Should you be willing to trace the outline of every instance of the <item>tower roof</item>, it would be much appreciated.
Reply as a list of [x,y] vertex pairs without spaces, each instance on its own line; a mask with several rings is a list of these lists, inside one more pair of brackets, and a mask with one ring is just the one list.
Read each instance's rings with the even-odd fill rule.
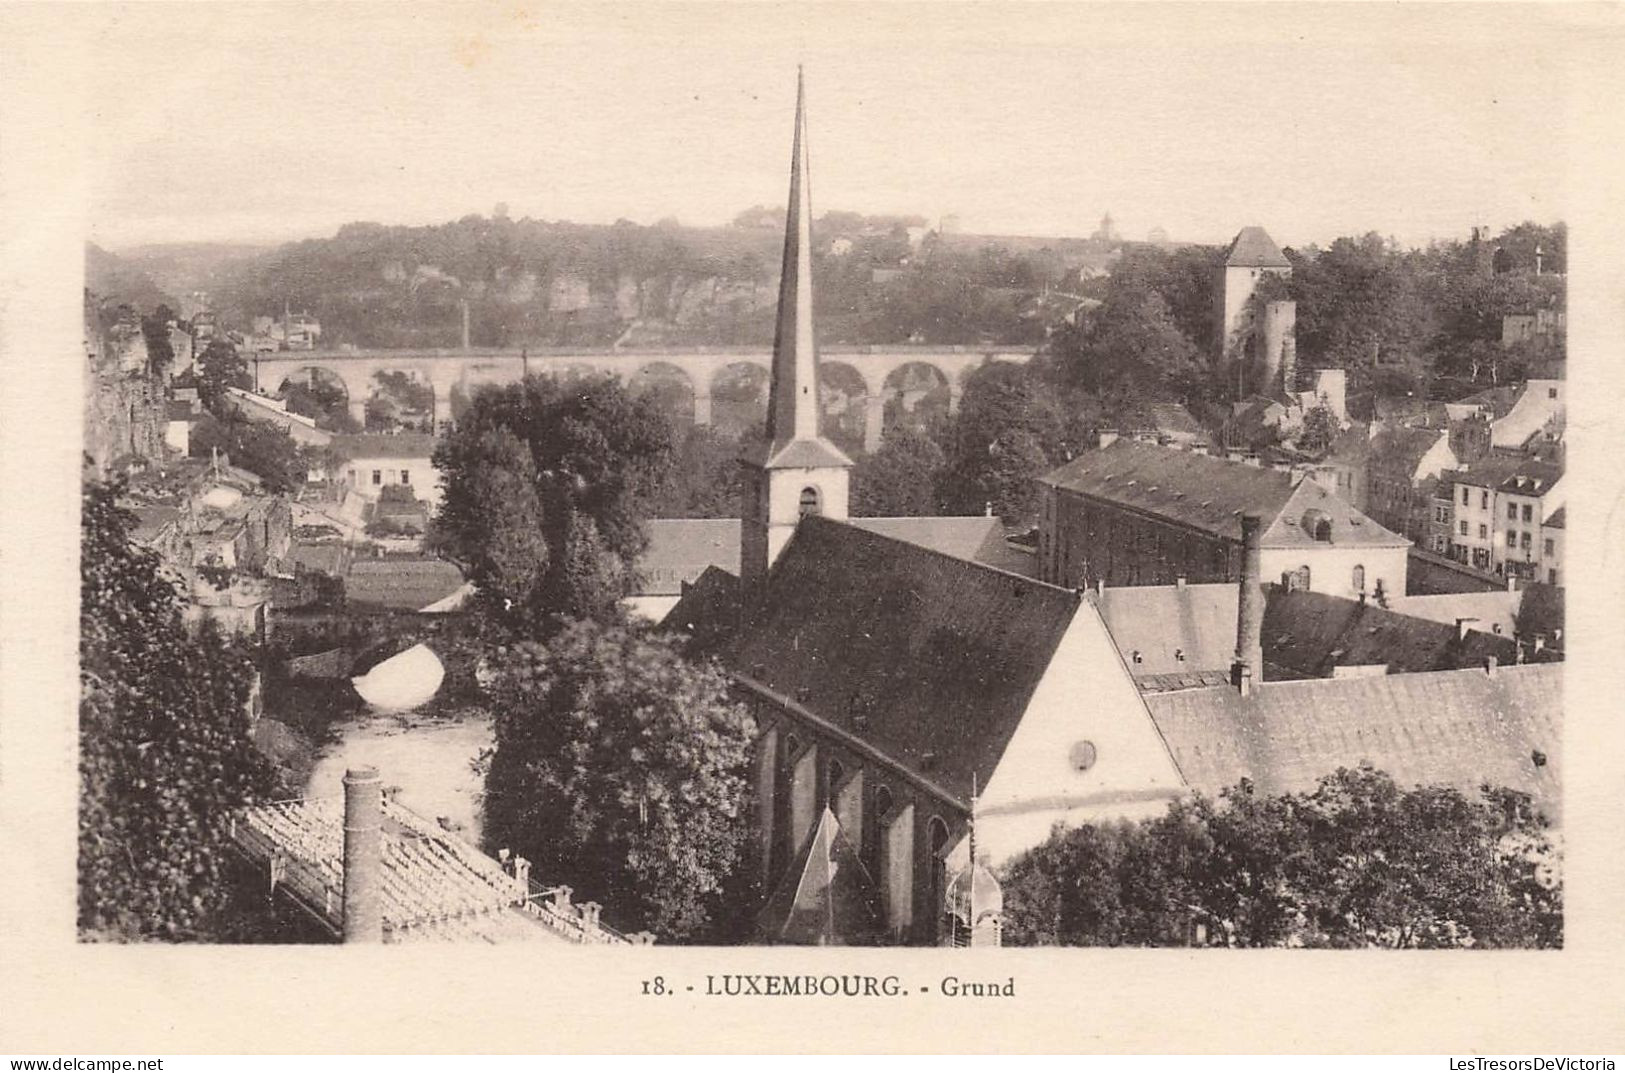
[[805,128],[804,82],[799,69],[787,219],[766,425],[768,444],[764,464],[806,467],[852,464],[845,454],[819,435],[819,376],[813,317],[811,203]]
[[1261,226],[1254,225],[1241,228],[1227,250],[1224,264],[1228,267],[1263,267],[1290,268],[1291,265],[1275,242]]

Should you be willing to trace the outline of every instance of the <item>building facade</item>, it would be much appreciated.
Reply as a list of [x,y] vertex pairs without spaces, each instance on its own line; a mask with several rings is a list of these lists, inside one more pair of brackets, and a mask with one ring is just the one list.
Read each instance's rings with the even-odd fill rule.
[[1405,593],[1408,541],[1360,513],[1315,481],[1297,479],[1289,473],[1168,448],[1120,440],[1084,454],[1041,479],[1040,578],[1063,587],[1158,585],[1239,581],[1242,572],[1240,516],[1255,512],[1267,519],[1261,550],[1265,578],[1285,586],[1349,597]]

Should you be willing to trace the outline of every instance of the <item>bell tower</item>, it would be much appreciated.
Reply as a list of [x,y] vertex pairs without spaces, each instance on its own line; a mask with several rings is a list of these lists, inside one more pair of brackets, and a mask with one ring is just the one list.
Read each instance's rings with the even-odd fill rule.
[[804,86],[799,69],[788,208],[766,427],[767,444],[742,457],[741,580],[747,592],[757,591],[802,517],[811,513],[844,520],[848,515],[849,472],[853,461],[819,433],[818,359],[813,322],[811,207],[805,132]]

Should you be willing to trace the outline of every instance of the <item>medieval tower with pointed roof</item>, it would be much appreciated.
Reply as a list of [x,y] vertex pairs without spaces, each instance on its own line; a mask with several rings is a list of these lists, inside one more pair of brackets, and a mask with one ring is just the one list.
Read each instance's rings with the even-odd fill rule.
[[757,591],[802,517],[810,513],[837,519],[848,518],[850,458],[820,434],[819,367],[813,319],[811,204],[806,140],[804,83],[799,70],[787,219],[766,425],[766,443],[743,456],[741,548],[741,578],[746,592]]
[[1238,399],[1254,393],[1273,397],[1295,391],[1295,302],[1277,299],[1256,305],[1251,300],[1266,275],[1285,277],[1291,275],[1291,264],[1264,228],[1255,225],[1242,228],[1227,249],[1218,276],[1215,293],[1216,339],[1219,361],[1238,370]]

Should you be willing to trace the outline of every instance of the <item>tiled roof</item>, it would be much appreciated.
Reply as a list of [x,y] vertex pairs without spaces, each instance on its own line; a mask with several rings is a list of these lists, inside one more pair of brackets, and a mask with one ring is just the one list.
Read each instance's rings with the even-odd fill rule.
[[1447,435],[1443,430],[1403,427],[1387,427],[1378,431],[1370,443],[1370,464],[1373,469],[1387,473],[1409,477],[1414,474],[1423,457]]
[[434,435],[417,433],[377,434],[343,435],[333,437],[331,448],[345,458],[355,460],[371,458],[416,458],[429,459],[432,455],[438,439]]
[[1313,481],[1302,481],[1294,488],[1294,478],[1286,472],[1158,446],[1119,440],[1104,448],[1088,451],[1040,479],[1045,483],[1174,521],[1234,541],[1240,541],[1240,516],[1245,512],[1257,512],[1265,518],[1264,547],[1310,546],[1317,542],[1303,527],[1304,515],[1312,509],[1331,523],[1333,544],[1369,546],[1406,546],[1408,541],[1380,526]]
[[1185,406],[1175,403],[1151,403],[1146,409],[1152,418],[1154,427],[1161,432],[1195,435],[1205,435],[1206,431]]
[[1273,267],[1290,268],[1290,263],[1275,242],[1261,226],[1242,227],[1227,249],[1224,264],[1230,267]]
[[652,519],[645,523],[649,542],[637,565],[641,584],[638,591],[642,595],[668,595],[681,593],[683,584],[695,581],[709,566],[716,566],[734,575],[739,574],[740,538],[740,523],[738,519]]
[[740,583],[737,575],[716,566],[710,566],[693,582],[661,621],[662,628],[683,631],[691,636],[695,655],[707,655],[719,652],[730,642],[737,628],[740,605]]
[[1500,491],[1529,496],[1537,496],[1546,494],[1563,476],[1563,467],[1552,463],[1530,459],[1521,462],[1514,471],[1505,477],[1498,486]]
[[1336,667],[1386,665],[1390,673],[1434,671],[1481,665],[1491,655],[1504,665],[1513,663],[1518,652],[1514,639],[1470,629],[1462,639],[1455,625],[1402,614],[1367,603],[1306,591],[1287,592],[1272,590],[1267,603],[1262,636],[1267,660],[1306,677],[1330,676]]
[[1246,777],[1265,794],[1310,790],[1323,775],[1368,761],[1403,785],[1449,785],[1470,793],[1486,782],[1526,792],[1556,821],[1561,806],[1562,666],[1546,664],[1498,668],[1493,674],[1480,669],[1259,684],[1245,698],[1230,686],[1152,694],[1144,699],[1188,786],[1211,795]]
[[1525,590],[1508,591],[1504,587],[1489,591],[1392,596],[1388,599],[1390,609],[1399,613],[1454,626],[1458,619],[1470,619],[1469,628],[1493,634],[1500,625],[1500,634],[1509,637],[1515,634],[1516,620]]
[[1544,527],[1561,529],[1566,528],[1566,507],[1560,507],[1543,522]]
[[1177,586],[1134,586],[1107,588],[1094,600],[1115,644],[1138,683],[1145,689],[1144,677],[1228,670],[1234,656],[1239,588],[1236,584],[1218,583]]
[[[432,941],[529,941],[623,943],[621,936],[597,926],[587,927],[580,917],[532,900],[528,883],[507,873],[500,863],[386,798],[383,804],[381,914],[385,942]],[[251,807],[234,818],[231,839],[251,861],[278,869],[280,882],[336,933],[342,928],[343,866],[343,803],[337,798],[315,798]]]
[[801,524],[770,573],[765,599],[740,634],[727,661],[734,671],[873,746],[907,770],[968,802],[976,778],[986,785],[1082,598],[1078,594],[864,531],[852,525],[809,516]]
[[[694,582],[708,567],[715,566],[737,576],[740,570],[740,523],[738,519],[653,519],[646,523],[650,543],[638,564],[642,595],[677,595],[685,584]],[[998,518],[980,516],[851,518],[853,526],[964,559],[1018,572],[1031,574],[1037,565],[1033,556],[1009,548]]]

